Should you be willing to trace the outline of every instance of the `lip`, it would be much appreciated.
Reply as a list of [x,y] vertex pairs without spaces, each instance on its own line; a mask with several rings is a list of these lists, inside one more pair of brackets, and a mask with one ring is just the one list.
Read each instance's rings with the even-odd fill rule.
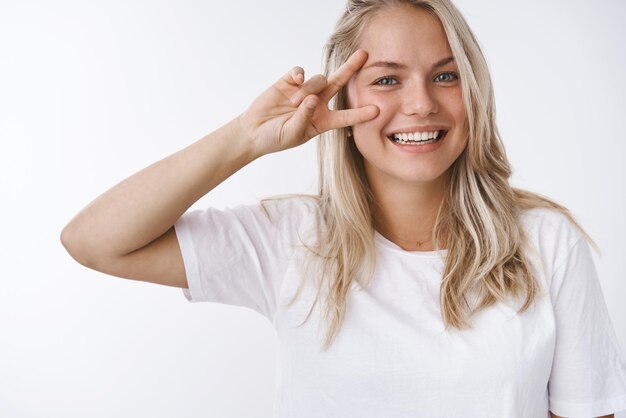
[[388,137],[387,139],[400,151],[402,152],[414,154],[419,154],[432,152],[438,149],[446,139],[447,135],[450,131],[445,131],[444,135],[441,139],[436,142],[427,144],[420,145],[416,144],[400,144],[394,141]]
[[449,129],[443,126],[439,125],[426,125],[424,126],[414,126],[399,128],[392,131],[389,131],[386,135],[389,137],[394,134],[403,133],[426,132],[424,131],[440,131],[438,130],[448,131]]

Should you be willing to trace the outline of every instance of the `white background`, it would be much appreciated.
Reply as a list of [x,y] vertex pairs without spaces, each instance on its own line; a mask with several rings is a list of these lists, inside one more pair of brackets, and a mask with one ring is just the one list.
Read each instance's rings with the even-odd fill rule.
[[[58,239],[63,226],[86,204],[126,177],[192,143],[243,111],[249,102],[295,64],[304,67],[308,76],[321,71],[321,49],[343,7],[342,0],[293,1],[74,1],[0,1],[0,209],[4,226],[0,246],[0,417],[22,418],[137,417],[271,417],[273,402],[275,355],[275,335],[270,323],[252,310],[217,304],[188,304],[179,289],[115,278],[82,267],[65,252]],[[624,167],[626,103],[626,3],[616,0],[528,0],[524,1],[458,0],[457,4],[475,32],[488,60],[495,86],[499,127],[515,172],[512,184],[548,195],[570,208],[604,252],[596,261],[608,308],[623,351],[626,346],[626,264],[626,171]],[[315,145],[313,140],[302,147],[262,157],[230,178],[191,208],[233,206],[273,194],[316,191]]]

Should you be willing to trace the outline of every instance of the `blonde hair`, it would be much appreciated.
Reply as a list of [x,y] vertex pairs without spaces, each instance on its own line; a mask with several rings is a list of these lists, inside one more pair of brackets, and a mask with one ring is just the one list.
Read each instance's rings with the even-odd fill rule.
[[[323,72],[328,78],[358,47],[359,39],[364,28],[377,11],[401,4],[409,4],[422,9],[439,19],[444,29],[459,71],[469,130],[467,146],[450,168],[450,183],[436,217],[432,238],[436,251],[444,241],[448,248],[440,291],[442,318],[446,328],[466,329],[470,327],[470,316],[498,302],[504,302],[511,297],[524,297],[519,313],[527,310],[541,291],[533,272],[534,260],[538,260],[538,254],[530,245],[520,221],[522,211],[534,208],[549,208],[563,213],[597,250],[597,246],[565,207],[539,194],[511,187],[508,180],[512,173],[496,124],[494,94],[487,64],[477,41],[459,10],[448,0],[348,0],[346,9],[325,46]],[[308,319],[321,294],[326,296],[323,317],[328,326],[322,349],[331,345],[339,331],[345,314],[347,293],[355,281],[363,287],[367,286],[375,270],[374,229],[371,208],[375,203],[366,179],[362,158],[353,141],[347,139],[347,127],[322,133],[318,142],[319,194],[316,198],[320,208],[321,235],[317,244],[311,246],[306,271],[316,265],[317,296],[304,322]],[[347,92],[343,87],[328,105],[332,109],[347,109]],[[471,307],[466,298],[475,292],[480,302]],[[293,303],[303,289],[305,273],[299,287],[289,304]]]

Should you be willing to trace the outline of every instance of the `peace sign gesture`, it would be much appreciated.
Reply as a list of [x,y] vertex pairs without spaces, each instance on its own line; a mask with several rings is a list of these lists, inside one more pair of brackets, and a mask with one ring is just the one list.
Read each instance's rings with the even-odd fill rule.
[[295,67],[254,100],[247,110],[237,118],[242,135],[251,140],[258,156],[287,149],[303,144],[315,136],[329,130],[353,125],[367,121],[377,116],[379,109],[372,104],[361,108],[333,111],[328,108],[328,103],[332,98],[364,64],[367,59],[367,53],[363,50],[358,50],[328,78],[317,74],[304,83],[304,70],[300,67]]

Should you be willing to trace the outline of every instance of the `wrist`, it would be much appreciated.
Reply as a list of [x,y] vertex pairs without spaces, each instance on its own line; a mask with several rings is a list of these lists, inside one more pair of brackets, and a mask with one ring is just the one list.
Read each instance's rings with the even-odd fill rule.
[[246,124],[242,113],[228,123],[227,126],[229,134],[233,141],[251,162],[265,154],[260,148],[256,142],[254,137],[250,134],[250,129]]

